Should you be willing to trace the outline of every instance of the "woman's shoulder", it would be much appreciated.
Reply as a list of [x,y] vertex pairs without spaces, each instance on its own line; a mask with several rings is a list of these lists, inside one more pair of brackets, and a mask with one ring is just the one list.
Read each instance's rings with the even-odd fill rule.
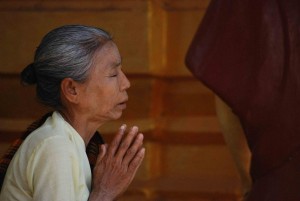
[[51,149],[51,151],[48,152],[52,152],[52,149],[55,150],[71,150],[76,149],[76,144],[71,136],[73,135],[69,132],[69,130],[65,125],[62,118],[61,120],[57,115],[58,114],[53,113],[53,115],[47,118],[47,119],[44,124],[35,130],[25,139],[20,148],[21,150],[29,155],[30,155],[34,152],[47,148],[47,149]]
[[68,136],[66,132],[65,133],[65,129],[61,123],[54,119],[53,118],[51,115],[45,122],[45,123],[35,130],[25,139],[24,143],[28,143],[28,142],[40,144],[46,141],[52,141],[58,139],[56,140],[68,141]]

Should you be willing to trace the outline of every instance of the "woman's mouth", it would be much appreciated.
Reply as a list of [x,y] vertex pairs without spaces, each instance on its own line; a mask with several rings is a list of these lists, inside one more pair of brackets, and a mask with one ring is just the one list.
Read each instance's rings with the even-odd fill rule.
[[126,109],[126,102],[128,101],[123,101],[125,102],[122,102],[118,104],[117,103],[117,107],[123,110]]

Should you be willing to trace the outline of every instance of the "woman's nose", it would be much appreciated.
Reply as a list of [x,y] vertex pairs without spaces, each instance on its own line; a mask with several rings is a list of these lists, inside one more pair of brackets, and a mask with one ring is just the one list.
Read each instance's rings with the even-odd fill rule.
[[121,86],[120,87],[121,91],[126,90],[129,88],[130,88],[130,82],[124,73],[122,71],[121,84],[120,82]]

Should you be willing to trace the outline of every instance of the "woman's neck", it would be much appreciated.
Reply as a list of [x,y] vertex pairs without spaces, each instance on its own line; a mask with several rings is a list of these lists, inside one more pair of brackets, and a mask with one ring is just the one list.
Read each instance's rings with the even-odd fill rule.
[[99,123],[89,122],[85,116],[81,114],[79,114],[75,112],[63,110],[59,110],[60,113],[66,122],[68,122],[78,133],[82,138],[83,139],[86,146],[97,130],[100,126]]

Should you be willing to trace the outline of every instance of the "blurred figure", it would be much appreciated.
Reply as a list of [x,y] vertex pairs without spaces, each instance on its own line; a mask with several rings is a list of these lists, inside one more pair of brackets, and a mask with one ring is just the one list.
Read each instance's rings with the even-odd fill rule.
[[[217,103],[218,111],[222,110],[224,116],[229,115],[239,117],[233,122],[240,123],[241,127],[237,126],[235,130],[230,121],[222,123],[222,112],[218,112],[224,129],[225,138],[237,160],[246,159],[247,154],[239,158],[238,144],[243,141],[241,135],[244,133],[251,152],[251,166],[250,171],[253,184],[246,200],[251,201],[293,201],[300,200],[300,128],[299,124],[300,112],[300,61],[300,0],[266,0],[262,1],[254,0],[212,0],[205,16],[191,44],[186,57],[186,63],[191,72],[217,95]],[[241,170],[245,176],[247,162],[237,161],[237,164],[244,164]],[[243,188],[247,189],[250,183],[245,180]]]

